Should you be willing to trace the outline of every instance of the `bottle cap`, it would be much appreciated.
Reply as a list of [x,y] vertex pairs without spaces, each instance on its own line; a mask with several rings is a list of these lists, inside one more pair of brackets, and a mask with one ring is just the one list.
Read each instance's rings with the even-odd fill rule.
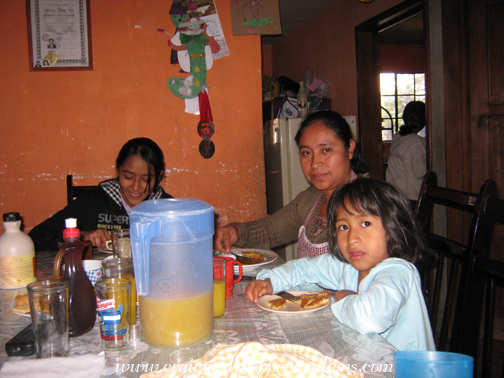
[[63,232],[63,237],[66,238],[79,238],[80,236],[80,232],[78,228],[77,227],[77,219],[75,218],[67,218],[65,221],[66,228]]
[[3,221],[6,222],[13,222],[21,220],[21,218],[19,212],[12,212],[10,213],[4,213],[3,216]]

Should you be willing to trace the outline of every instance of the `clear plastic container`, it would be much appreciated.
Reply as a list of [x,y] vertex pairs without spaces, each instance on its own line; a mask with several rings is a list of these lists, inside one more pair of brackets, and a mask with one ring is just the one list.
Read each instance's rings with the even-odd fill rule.
[[206,203],[193,199],[161,199],[144,201],[129,212],[130,220],[130,233],[135,274],[139,299],[140,320],[143,340],[151,345],[172,347],[195,344],[208,338],[213,330],[213,255],[212,240],[214,229],[214,208]]
[[3,224],[6,231],[0,237],[0,289],[16,289],[25,287],[30,283],[36,281],[36,271],[35,250],[33,241],[30,237],[20,230],[22,221],[19,212],[3,213]]
[[74,218],[69,218],[65,220],[66,228],[63,233],[64,241],[59,249],[63,252],[63,258],[65,265],[63,280],[69,282],[69,331],[70,337],[75,337],[83,334],[89,331],[93,328],[96,318],[96,304],[95,291],[83,267],[82,262],[83,251],[87,246],[79,240],[80,232],[77,228],[77,220]]

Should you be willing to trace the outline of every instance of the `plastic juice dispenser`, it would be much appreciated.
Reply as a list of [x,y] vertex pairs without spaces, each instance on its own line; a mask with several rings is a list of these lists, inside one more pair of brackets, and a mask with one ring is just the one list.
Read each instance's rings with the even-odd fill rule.
[[143,340],[149,344],[157,346],[182,346],[194,344],[207,339],[213,332],[213,259],[214,207],[195,199],[161,199],[144,201],[129,212],[130,222],[130,234],[140,313],[140,318]]

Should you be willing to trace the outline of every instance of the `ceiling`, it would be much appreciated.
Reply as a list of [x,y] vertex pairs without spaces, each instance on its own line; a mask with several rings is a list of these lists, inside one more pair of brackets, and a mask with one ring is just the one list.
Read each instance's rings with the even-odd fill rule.
[[[335,0],[279,0],[281,26],[282,28],[282,34],[278,35],[263,35],[261,39],[262,45],[271,45],[281,40],[284,36],[333,2]],[[379,36],[380,43],[387,44],[423,45],[423,21],[422,12],[412,17],[381,32]]]

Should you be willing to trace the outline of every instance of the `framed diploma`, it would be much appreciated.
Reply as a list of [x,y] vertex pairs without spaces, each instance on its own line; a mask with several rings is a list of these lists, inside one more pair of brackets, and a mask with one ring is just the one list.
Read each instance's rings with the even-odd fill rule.
[[90,0],[27,0],[27,13],[30,59],[30,71],[77,70],[92,70],[91,28],[90,19]]

